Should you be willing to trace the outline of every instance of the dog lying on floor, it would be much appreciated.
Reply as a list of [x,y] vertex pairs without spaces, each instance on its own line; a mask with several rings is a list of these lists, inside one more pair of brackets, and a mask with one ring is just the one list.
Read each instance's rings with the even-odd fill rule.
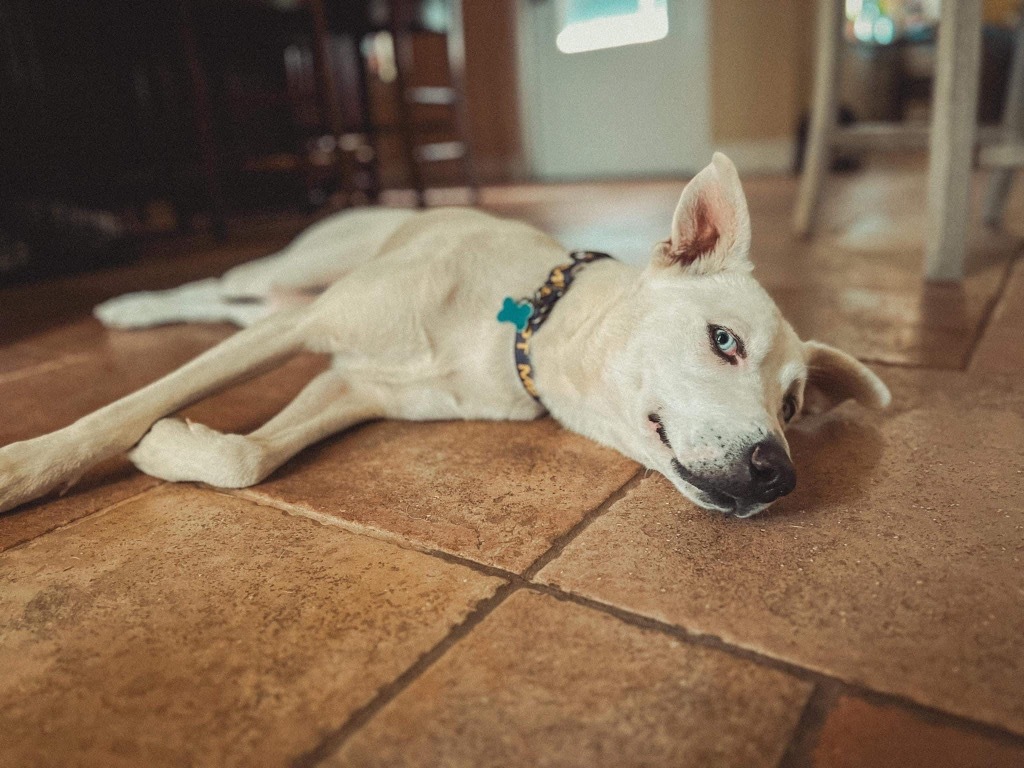
[[[750,225],[746,202],[734,165],[720,153],[686,187],[673,216],[669,238],[655,245],[649,266],[640,270],[593,252],[568,255],[557,242],[526,224],[499,219],[472,209],[441,209],[424,212],[372,209],[342,213],[311,228],[282,252],[232,270],[223,277],[156,294],[133,294],[99,306],[96,314],[109,325],[138,327],[166,322],[228,320],[247,327],[176,371],[56,432],[0,448],[0,512],[74,482],[91,466],[124,451],[139,469],[158,478],[236,488],[257,484],[306,446],[365,420],[533,419],[547,411],[565,427],[613,448],[668,477],[683,495],[704,508],[742,517],[754,515],[794,488],[795,475],[783,431],[802,410],[821,410],[851,397],[870,407],[886,407],[890,392],[870,370],[846,353],[817,342],[802,342],[749,272]],[[250,435],[224,434],[167,416],[218,390],[271,368],[303,349],[333,355],[333,363],[277,415]],[[330,285],[314,299],[309,291]]]

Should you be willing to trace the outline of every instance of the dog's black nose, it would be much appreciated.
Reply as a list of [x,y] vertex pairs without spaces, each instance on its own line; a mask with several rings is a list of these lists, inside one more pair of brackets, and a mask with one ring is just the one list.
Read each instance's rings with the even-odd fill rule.
[[771,438],[753,445],[749,458],[752,490],[761,501],[768,502],[788,494],[795,488],[796,482],[795,470],[782,444],[775,439]]

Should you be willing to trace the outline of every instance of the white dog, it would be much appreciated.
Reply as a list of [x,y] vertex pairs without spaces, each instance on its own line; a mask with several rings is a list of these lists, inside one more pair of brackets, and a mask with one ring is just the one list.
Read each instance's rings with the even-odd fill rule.
[[[427,211],[362,210],[341,214],[311,228],[281,253],[172,292],[125,296],[96,310],[108,324],[139,326],[171,321],[230,320],[247,327],[178,370],[57,432],[0,448],[0,511],[73,482],[100,460],[127,451],[137,467],[159,478],[238,488],[258,483],[306,446],[366,419],[532,419],[547,411],[566,427],[615,449],[668,477],[685,496],[700,506],[743,517],[757,513],[794,488],[795,476],[783,430],[803,409],[827,407],[850,396],[869,406],[885,407],[891,398],[886,387],[870,370],[849,355],[820,343],[802,342],[749,272],[750,225],[746,202],[733,164],[718,154],[685,188],[674,214],[668,239],[657,244],[646,269],[634,268],[597,254],[567,255],[558,243],[530,226],[462,208]],[[230,384],[271,368],[302,349],[331,354],[334,362],[276,416],[250,435],[221,434],[201,425],[164,417]],[[330,287],[312,301],[275,310],[277,301],[329,283]]]

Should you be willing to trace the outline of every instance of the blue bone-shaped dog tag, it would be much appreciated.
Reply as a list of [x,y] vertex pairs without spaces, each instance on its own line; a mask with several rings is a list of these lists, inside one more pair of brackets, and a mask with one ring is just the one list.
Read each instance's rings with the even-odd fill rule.
[[525,300],[517,302],[510,297],[505,297],[502,308],[497,315],[498,322],[507,322],[512,323],[520,333],[525,330],[533,313],[533,308],[531,304]]

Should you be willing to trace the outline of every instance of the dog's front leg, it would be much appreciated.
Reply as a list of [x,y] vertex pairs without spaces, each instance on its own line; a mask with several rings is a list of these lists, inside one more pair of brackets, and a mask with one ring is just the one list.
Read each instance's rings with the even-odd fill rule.
[[203,482],[216,487],[234,488],[247,487],[261,481],[298,452],[309,445],[357,423],[383,415],[379,402],[370,393],[354,391],[338,371],[330,370],[314,378],[292,402],[262,427],[248,435],[223,434],[199,424],[184,422],[178,419],[164,419],[157,423],[129,455],[134,464],[145,473],[167,480]]
[[108,458],[126,452],[142,438],[154,422],[232,383],[255,375],[277,365],[302,347],[306,337],[300,325],[302,314],[283,312],[230,337],[184,366],[153,383],[78,420],[74,424],[44,436],[0,447],[0,513],[55,489],[68,487],[91,467]]

